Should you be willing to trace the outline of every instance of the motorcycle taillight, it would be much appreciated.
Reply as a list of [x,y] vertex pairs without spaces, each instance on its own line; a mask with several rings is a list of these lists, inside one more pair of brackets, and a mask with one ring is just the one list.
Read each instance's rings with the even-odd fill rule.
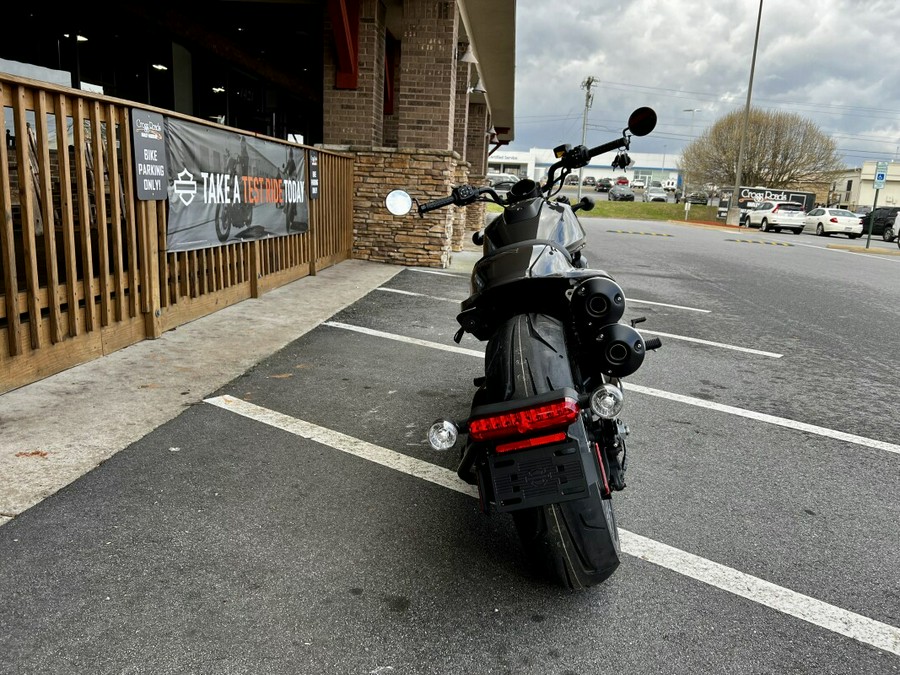
[[476,418],[470,421],[468,427],[469,436],[473,439],[479,441],[495,440],[512,436],[523,436],[542,431],[568,426],[577,419],[580,410],[576,400],[567,397],[557,401]]

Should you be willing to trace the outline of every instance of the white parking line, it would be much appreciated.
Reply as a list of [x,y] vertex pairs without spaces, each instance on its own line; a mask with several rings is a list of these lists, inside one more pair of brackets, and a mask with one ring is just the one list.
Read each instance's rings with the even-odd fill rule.
[[326,321],[324,325],[343,329],[378,337],[394,340],[431,348],[437,348],[445,351],[483,358],[484,356],[483,352],[424,340],[403,336],[358,326],[346,324],[340,322]]
[[373,290],[387,292],[409,296],[420,297],[440,301],[444,301],[453,303],[459,305],[463,301],[444,297],[427,295],[420,293],[385,287],[381,286],[382,287],[377,287]]
[[434,270],[423,269],[409,268],[405,268],[410,271],[414,272],[445,276],[460,278],[468,278],[468,276],[466,275],[456,273],[442,272]]
[[826,428],[819,426],[727,405],[630,383],[626,383],[625,387],[626,391],[633,391],[644,394],[738,416],[788,428],[848,442],[893,453],[900,454],[900,445]]
[[[726,566],[619,528],[622,550],[626,553],[680,574],[836,633],[900,656],[900,629],[785,588]],[[477,490],[459,479],[455,472],[317,425],[226,395],[207,399],[207,403],[332,448],[476,498]]]
[[672,304],[659,302],[635,299],[630,297],[625,299],[627,303],[655,305],[703,313],[710,313],[710,310]]
[[[847,433],[797,421],[674,393],[642,386],[628,381],[625,385],[626,390],[662,398],[780,426],[840,440],[863,446],[900,454],[900,445]],[[325,325],[425,347],[482,358],[484,358],[483,352],[399,335],[337,322],[328,321]]]
[[775,358],[783,358],[781,354],[721,343],[706,340],[702,339],[676,335],[642,328],[640,332],[658,335],[678,340],[687,341],[737,351]]

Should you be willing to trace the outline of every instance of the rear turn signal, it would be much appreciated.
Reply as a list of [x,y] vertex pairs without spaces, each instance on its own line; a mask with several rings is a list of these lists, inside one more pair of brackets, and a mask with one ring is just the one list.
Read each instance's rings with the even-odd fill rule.
[[578,403],[573,399],[567,397],[558,401],[540,405],[478,418],[470,421],[468,430],[470,438],[480,441],[493,440],[518,435],[529,435],[536,432],[568,426],[577,419],[579,412]]
[[439,451],[446,451],[454,446],[458,437],[458,429],[455,424],[447,420],[438,420],[429,428],[428,435],[428,441],[432,449]]
[[616,417],[622,409],[624,405],[624,398],[622,390],[614,385],[606,383],[600,386],[591,394],[590,401],[591,410],[598,416],[605,419],[612,419]]

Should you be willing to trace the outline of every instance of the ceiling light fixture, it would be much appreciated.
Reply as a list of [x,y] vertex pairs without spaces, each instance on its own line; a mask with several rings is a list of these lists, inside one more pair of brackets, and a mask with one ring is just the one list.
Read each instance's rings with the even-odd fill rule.
[[459,58],[459,62],[474,64],[478,64],[478,60],[475,56],[471,46],[471,44],[467,44],[464,54]]

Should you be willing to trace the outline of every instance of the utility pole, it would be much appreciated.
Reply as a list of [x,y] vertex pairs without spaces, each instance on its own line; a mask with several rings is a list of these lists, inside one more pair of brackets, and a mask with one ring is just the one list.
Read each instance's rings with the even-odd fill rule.
[[763,4],[763,0],[759,0],[759,5],[754,44],[752,55],[747,97],[745,107],[742,132],[740,137],[738,157],[735,178],[735,183],[726,217],[726,225],[740,225],[739,195],[742,181],[742,169],[746,139],[748,133],[752,88],[754,76]]
[[[685,219],[687,219],[687,212],[690,207],[687,201],[688,191],[687,187],[686,172],[683,174],[682,187],[682,195],[685,201],[685,208],[686,214]],[[700,111],[700,109],[692,108],[694,109],[683,109],[683,112],[691,112],[691,121],[690,134],[691,142],[693,142],[694,124],[694,116],[696,112]]]
[[[593,76],[589,76],[581,83],[581,88],[586,89],[585,100],[585,105],[583,115],[582,135],[581,144],[585,146],[586,140],[586,125],[588,112],[591,107],[593,99],[593,95],[591,89],[595,85],[596,81]],[[582,199],[583,166],[579,170],[578,191],[577,193],[578,201]]]

